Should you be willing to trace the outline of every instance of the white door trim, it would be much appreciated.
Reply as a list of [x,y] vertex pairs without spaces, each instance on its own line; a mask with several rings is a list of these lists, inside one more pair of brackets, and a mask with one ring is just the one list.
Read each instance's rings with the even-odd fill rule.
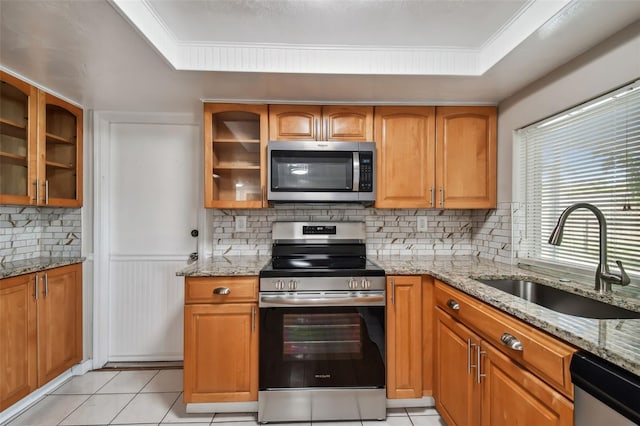
[[[94,235],[93,318],[93,369],[101,368],[108,362],[110,343],[109,339],[110,285],[109,267],[111,247],[110,235],[111,229],[110,207],[111,201],[110,193],[111,147],[111,130],[113,125],[119,124],[191,125],[200,127],[200,139],[202,139],[202,125],[198,115],[190,113],[134,113],[105,111],[94,113],[94,155],[93,159],[94,173],[93,187],[94,195],[94,212],[93,227]],[[207,215],[202,209],[199,213],[199,228],[204,231],[207,229],[206,219]],[[200,245],[200,254],[208,251],[206,245],[206,236],[209,232],[201,232]],[[202,188],[201,179],[195,184]],[[203,199],[199,205],[203,205]]]

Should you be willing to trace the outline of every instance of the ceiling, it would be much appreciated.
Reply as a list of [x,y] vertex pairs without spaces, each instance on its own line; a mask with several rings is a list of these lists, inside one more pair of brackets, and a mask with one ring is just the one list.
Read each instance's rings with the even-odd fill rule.
[[29,0],[0,0],[0,66],[92,110],[199,112],[201,100],[264,102],[405,104],[495,104],[627,26],[640,19],[640,0],[311,0]]

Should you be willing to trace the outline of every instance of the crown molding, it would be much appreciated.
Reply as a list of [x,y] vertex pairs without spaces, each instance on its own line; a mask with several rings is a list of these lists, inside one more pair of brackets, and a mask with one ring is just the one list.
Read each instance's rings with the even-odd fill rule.
[[224,43],[178,40],[162,19],[155,12],[147,0],[110,0],[110,2],[148,41],[176,70],[270,73],[389,75],[420,75],[477,76],[482,75],[569,5],[578,0],[530,0],[521,8],[479,48],[460,48],[391,46],[317,45],[252,43]]

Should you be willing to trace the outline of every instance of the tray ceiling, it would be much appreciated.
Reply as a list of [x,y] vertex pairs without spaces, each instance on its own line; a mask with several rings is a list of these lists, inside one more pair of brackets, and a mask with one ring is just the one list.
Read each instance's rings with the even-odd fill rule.
[[209,2],[194,0],[173,1],[161,0],[111,0],[119,10],[176,69],[191,70],[257,72],[357,74],[410,75],[482,75],[532,34],[545,26],[553,27],[555,15],[566,20],[576,11],[575,0],[521,0],[503,1],[481,0],[266,0],[220,0]]

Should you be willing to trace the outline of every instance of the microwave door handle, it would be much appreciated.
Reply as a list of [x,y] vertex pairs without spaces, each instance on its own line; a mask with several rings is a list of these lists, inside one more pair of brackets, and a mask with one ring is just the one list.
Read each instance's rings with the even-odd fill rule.
[[354,153],[353,151],[353,186],[352,191],[359,191],[360,181],[360,163],[359,152],[355,151]]

